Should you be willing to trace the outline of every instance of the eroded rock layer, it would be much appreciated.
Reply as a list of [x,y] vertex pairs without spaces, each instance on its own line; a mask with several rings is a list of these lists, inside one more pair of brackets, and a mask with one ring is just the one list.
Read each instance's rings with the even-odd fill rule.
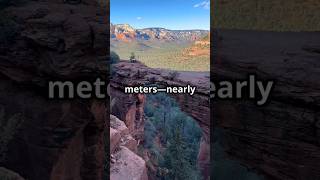
[[212,115],[214,117],[215,127],[224,128],[223,142],[225,148],[230,157],[263,174],[270,179],[287,180],[310,179],[320,179],[320,113],[320,85],[319,81],[320,73],[320,34],[315,32],[299,32],[295,33],[285,32],[230,31],[218,31],[217,56],[211,68],[211,77],[215,80],[245,79],[248,73],[255,73],[260,80],[275,80],[275,87],[272,93],[272,97],[267,105],[258,108],[253,101],[226,101],[212,100]]
[[203,130],[203,136],[198,157],[198,163],[202,172],[205,177],[209,177],[210,153],[209,154],[210,146],[209,144],[210,140],[210,125],[209,92],[209,73],[187,72],[176,72],[168,70],[158,69],[154,69],[147,67],[139,62],[133,63],[123,61],[115,65],[114,66],[114,75],[112,76],[110,89],[111,97],[115,99],[115,104],[111,111],[114,114],[125,122],[130,131],[138,132],[139,133],[134,133],[137,140],[139,141],[139,136],[143,130],[144,117],[143,110],[145,98],[142,94],[124,94],[124,88],[128,86],[142,86],[154,84],[160,87],[175,86],[185,86],[189,85],[197,88],[194,95],[184,94],[176,94],[171,96],[176,99],[180,106],[181,110],[185,112],[195,119]]
[[8,23],[6,27],[15,35],[0,44],[0,93],[1,125],[5,125],[4,132],[11,132],[0,137],[6,137],[6,144],[0,146],[8,148],[1,152],[4,157],[0,161],[0,165],[16,172],[26,179],[37,180],[65,180],[70,179],[85,180],[102,179],[105,154],[103,136],[105,130],[106,110],[105,101],[91,100],[49,100],[46,85],[49,80],[92,80],[99,76],[106,78],[107,70],[106,57],[108,48],[108,22],[103,21],[104,11],[96,1],[88,1],[84,0],[79,4],[70,4],[66,1],[54,0],[32,1],[27,0],[2,10]]
[[133,138],[124,122],[112,115],[110,115],[110,154],[111,152],[110,159],[110,180],[148,180],[147,169],[145,160],[135,153],[137,153],[138,142]]

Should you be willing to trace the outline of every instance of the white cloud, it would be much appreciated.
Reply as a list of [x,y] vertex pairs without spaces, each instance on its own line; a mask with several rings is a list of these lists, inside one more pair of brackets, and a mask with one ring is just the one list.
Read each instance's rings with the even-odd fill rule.
[[206,0],[208,1],[204,1],[200,3],[194,5],[193,7],[196,8],[200,8],[198,7],[206,9],[210,9],[210,0]]
[[142,17],[138,17],[135,19],[140,20],[142,19]]

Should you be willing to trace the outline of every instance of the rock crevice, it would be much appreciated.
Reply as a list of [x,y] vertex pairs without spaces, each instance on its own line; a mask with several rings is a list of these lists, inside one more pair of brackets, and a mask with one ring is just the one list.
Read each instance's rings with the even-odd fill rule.
[[137,152],[138,143],[131,135],[127,127],[124,122],[120,120],[116,117],[110,114],[110,154],[111,152],[110,159],[110,180],[148,180],[147,169],[145,160],[143,158],[136,154]]
[[203,132],[200,149],[198,157],[198,163],[204,177],[208,178],[210,175],[209,171],[210,167],[210,120],[209,97],[209,73],[201,72],[178,72],[167,70],[150,68],[140,63],[141,62],[131,63],[126,61],[122,61],[114,65],[114,74],[112,77],[110,84],[110,88],[111,98],[116,98],[116,104],[111,110],[111,112],[124,121],[128,126],[129,130],[137,132],[134,137],[138,140],[142,138],[144,118],[143,110],[145,98],[142,94],[124,94],[124,88],[130,86],[136,86],[157,85],[158,87],[177,86],[186,86],[188,85],[196,87],[196,91],[194,95],[184,94],[175,94],[171,96],[177,101],[180,106],[181,110],[185,112],[195,119],[201,128]]

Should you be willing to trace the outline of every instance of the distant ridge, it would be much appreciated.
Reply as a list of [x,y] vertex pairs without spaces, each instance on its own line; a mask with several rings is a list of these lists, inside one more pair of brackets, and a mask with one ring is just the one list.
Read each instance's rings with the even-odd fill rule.
[[111,39],[115,40],[124,41],[146,40],[150,40],[171,41],[195,41],[200,39],[208,35],[210,31],[206,30],[169,30],[164,28],[158,27],[145,28],[141,29],[136,29],[131,26],[128,24],[110,24],[110,29]]

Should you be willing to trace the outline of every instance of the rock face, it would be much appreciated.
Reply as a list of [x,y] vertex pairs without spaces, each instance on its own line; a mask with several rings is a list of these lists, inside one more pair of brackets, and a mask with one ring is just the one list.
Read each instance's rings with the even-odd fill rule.
[[20,175],[5,168],[1,167],[0,168],[0,179],[7,180],[26,180],[20,176]]
[[[5,121],[11,119],[6,126],[14,131],[7,144],[7,149],[0,165],[19,173],[23,178],[35,180],[65,180],[70,179],[85,180],[102,179],[103,174],[104,152],[103,138],[107,109],[104,101],[94,100],[90,101],[80,100],[48,100],[46,85],[48,80],[92,80],[99,76],[104,77],[107,71],[106,58],[108,47],[108,22],[102,22],[103,12],[95,1],[83,1],[79,4],[73,5],[57,0],[44,0],[42,1],[27,1],[20,5],[9,7],[3,10],[6,14],[8,21],[15,25],[7,26],[15,35],[5,43],[0,43],[0,92],[1,112]],[[10,126],[13,118],[16,126]]]
[[110,152],[113,153],[115,151],[119,144],[121,139],[121,133],[115,129],[111,128],[110,129]]
[[115,154],[114,155],[117,160],[116,161],[112,166],[111,164],[110,175],[110,180],[148,180],[147,171],[146,165],[144,160],[139,156],[134,153],[127,148],[123,146],[121,146],[119,151]]
[[115,97],[117,98],[112,100],[116,102],[115,104],[111,109],[111,113],[113,114],[124,122],[127,127],[129,132],[134,138],[138,140],[142,140],[143,139],[144,129],[144,123],[145,119],[143,111],[144,111],[144,105],[145,97],[144,95],[128,96],[128,95],[116,90],[112,88],[111,89],[110,91],[111,97]]
[[132,137],[123,121],[112,115],[110,115],[110,151],[111,155],[110,176],[110,180],[148,180],[146,163],[141,157],[136,154],[138,144],[136,140]]
[[144,40],[153,40],[174,41],[194,41],[200,39],[205,36],[209,33],[209,31],[203,30],[170,30],[163,28],[151,28],[139,29],[135,29],[128,24],[112,24],[111,23],[110,28],[111,39],[123,41]]
[[319,119],[320,93],[319,86],[320,68],[320,34],[312,32],[308,33],[293,33],[242,31],[227,31],[222,30],[218,32],[219,38],[217,56],[214,63],[211,67],[211,76],[214,80],[237,79],[245,78],[248,73],[256,73],[259,79],[275,79],[276,83],[269,104],[258,108],[252,101],[225,101],[213,100],[212,107],[215,127],[224,128],[224,147],[231,158],[236,159],[250,168],[254,169],[265,175],[267,179],[288,180],[311,179],[320,179],[320,140]]
[[192,57],[200,56],[204,56],[209,58],[210,54],[210,32],[209,35],[206,36],[194,42],[192,46],[185,49],[184,52],[185,55]]
[[117,97],[115,106],[111,109],[112,113],[124,121],[130,130],[131,131],[140,133],[134,133],[137,140],[142,139],[138,137],[143,129],[141,128],[144,122],[143,110],[144,102],[144,95],[130,94],[124,94],[124,87],[129,86],[135,86],[152,84],[156,84],[160,87],[171,86],[185,86],[189,85],[197,87],[195,94],[191,96],[187,94],[180,94],[172,95],[177,101],[180,104],[181,110],[193,117],[199,124],[203,131],[203,135],[199,157],[199,164],[203,174],[205,177],[209,177],[210,153],[209,154],[210,130],[210,120],[209,97],[209,73],[183,72],[175,72],[167,70],[155,69],[149,68],[138,62],[137,63],[121,62],[114,66],[115,73],[112,77],[110,85],[111,98]]

